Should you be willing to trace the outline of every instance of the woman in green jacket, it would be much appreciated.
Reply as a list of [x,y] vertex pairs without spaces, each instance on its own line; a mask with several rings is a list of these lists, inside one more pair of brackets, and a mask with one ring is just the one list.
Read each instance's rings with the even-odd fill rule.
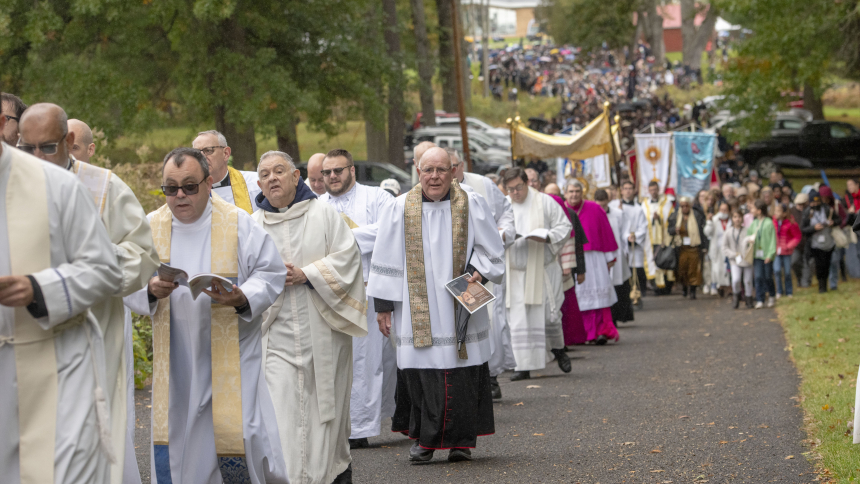
[[755,218],[747,230],[747,236],[755,236],[754,257],[754,276],[756,296],[756,310],[765,306],[766,293],[770,293],[767,299],[767,307],[773,307],[775,303],[775,296],[776,292],[774,278],[773,263],[776,252],[776,235],[772,219],[768,215],[768,206],[763,200],[756,200],[752,212]]

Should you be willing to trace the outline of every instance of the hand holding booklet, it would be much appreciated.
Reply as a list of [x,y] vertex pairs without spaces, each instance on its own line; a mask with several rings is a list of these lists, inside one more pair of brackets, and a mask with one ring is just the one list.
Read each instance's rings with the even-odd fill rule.
[[469,274],[465,274],[450,281],[446,284],[446,288],[463,307],[472,315],[481,308],[495,300],[495,296],[479,282],[468,282]]
[[541,241],[546,241],[549,235],[548,229],[542,228],[538,228],[526,234],[522,234],[518,233],[516,235],[516,239],[524,238],[528,238],[533,240],[538,239]]
[[174,282],[189,288],[192,294],[193,299],[196,300],[203,290],[210,288],[215,282],[220,283],[225,290],[232,292],[233,282],[226,278],[213,274],[198,274],[190,278],[186,272],[180,269],[172,267],[166,264],[162,263],[158,270],[158,275],[161,280],[169,282]]

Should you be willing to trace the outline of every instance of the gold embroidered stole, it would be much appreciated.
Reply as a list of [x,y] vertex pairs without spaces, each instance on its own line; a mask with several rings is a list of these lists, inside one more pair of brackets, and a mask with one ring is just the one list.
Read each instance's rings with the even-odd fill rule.
[[228,166],[228,173],[230,178],[231,188],[233,195],[235,205],[250,214],[253,213],[253,209],[249,193],[246,182],[240,171]]
[[[215,445],[218,456],[245,456],[242,419],[242,403],[238,319],[233,307],[213,303],[211,307],[212,405]],[[168,445],[170,372],[170,298],[158,300],[158,307],[153,320],[153,420],[152,429],[154,445]],[[238,277],[238,208],[214,195],[211,199],[212,207],[211,234],[211,273],[234,279]],[[155,246],[163,263],[170,263],[170,251],[172,214],[165,204],[152,215],[151,224]]]
[[[413,347],[418,348],[432,346],[431,321],[426,282],[422,227],[423,205],[423,196],[421,184],[417,184],[406,196],[404,217],[405,227],[405,246],[407,262],[407,278],[413,335]],[[457,181],[453,179],[450,190],[450,201],[452,218],[453,278],[458,276],[466,269],[466,251],[468,239],[468,224],[469,208],[468,195],[460,187]],[[460,359],[467,359],[465,344],[460,351]]]
[[111,171],[91,164],[75,160],[73,167],[74,172],[93,197],[95,203],[100,215],[103,214],[108,194],[109,183],[111,178]]

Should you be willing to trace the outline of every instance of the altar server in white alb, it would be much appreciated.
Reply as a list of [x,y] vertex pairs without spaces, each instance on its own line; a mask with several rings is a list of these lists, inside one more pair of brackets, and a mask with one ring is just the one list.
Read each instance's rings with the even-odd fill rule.
[[[393,347],[378,329],[372,303],[368,301],[367,312],[368,336],[353,338],[353,381],[350,402],[351,434],[349,440],[351,448],[368,447],[368,438],[380,435],[381,419],[391,417],[394,412],[394,396],[396,385],[396,355]],[[385,205],[394,203],[394,197],[381,188],[361,185],[355,182],[355,170],[351,154],[347,150],[335,149],[328,152],[322,163],[321,173],[327,193],[319,197],[321,201],[329,203],[344,219],[351,228],[362,255],[363,281],[367,281],[378,228],[376,223],[378,214],[384,209]]]
[[330,204],[320,201],[302,179],[292,160],[285,152],[271,151],[262,155],[258,168],[262,194],[256,199],[261,209],[252,216],[272,237],[289,272],[285,288],[263,323],[265,376],[275,404],[279,431],[291,484],[351,483],[351,460],[348,438],[350,434],[350,392],[352,385],[352,340],[367,336],[365,287],[363,281],[360,249],[347,223]]
[[[19,125],[20,132],[19,149],[37,156],[75,174],[91,195],[113,245],[112,250],[116,256],[122,273],[122,283],[114,296],[93,306],[91,312],[99,323],[103,336],[105,351],[106,391],[111,403],[112,440],[119,461],[112,468],[112,483],[140,481],[133,442],[134,414],[133,389],[129,387],[129,374],[133,374],[133,357],[131,320],[126,318],[122,297],[144,288],[159,264],[146,214],[131,189],[111,171],[75,159],[70,153],[73,146],[83,144],[69,125],[75,126],[82,134],[91,133],[88,126],[77,120],[68,121],[63,109],[55,104],[40,103],[30,107],[21,118]],[[64,135],[64,139],[51,154],[37,148]]]
[[[503,181],[512,203],[517,233],[521,235],[507,251],[507,308],[514,353],[517,365],[511,380],[516,381],[530,378],[530,371],[544,369],[547,362],[556,359],[560,369],[566,373],[571,371],[570,359],[564,351],[564,341],[561,317],[561,307],[564,301],[562,282],[562,270],[557,256],[572,232],[572,225],[557,202],[550,197],[530,187],[525,170],[518,168],[506,170]],[[540,235],[524,236],[537,231]]]
[[[668,219],[673,210],[674,197],[667,195],[661,195],[659,182],[653,181],[648,184],[649,197],[642,200],[642,209],[645,214],[649,232],[649,239],[652,246],[652,252],[658,246],[667,246],[671,244],[671,237],[668,232]],[[676,277],[673,271],[666,271],[655,266],[654,270],[656,287],[662,290],[667,287],[670,291]]]
[[237,206],[250,214],[259,209],[255,200],[260,191],[257,183],[258,179],[256,171],[241,171],[229,165],[231,150],[224,135],[214,130],[200,132],[192,143],[192,147],[201,151],[206,157],[214,182],[212,191],[226,201]]
[[606,214],[617,245],[616,262],[609,271],[611,280],[618,300],[610,308],[613,323],[634,321],[634,314],[630,295],[631,289],[629,280],[631,276],[630,261],[630,251],[626,234],[630,234],[630,223],[624,211],[611,205],[608,191],[601,189],[595,191],[594,199]]
[[[512,345],[510,329],[507,319],[505,299],[505,290],[506,286],[504,278],[500,284],[486,283],[488,287],[496,298],[488,307],[491,330],[492,355],[488,363],[491,379],[491,388],[494,400],[502,397],[497,377],[506,370],[513,370],[516,366]],[[484,176],[473,173],[465,172],[465,164],[456,150],[445,148],[452,160],[452,165],[455,172],[455,177],[464,189],[469,187],[486,200],[492,213],[505,249],[514,243],[516,235],[513,211],[510,202],[494,182]]]
[[452,278],[468,274],[470,282],[488,280],[499,283],[504,272],[503,247],[493,215],[484,199],[477,194],[465,192],[453,178],[451,161],[445,150],[434,146],[425,152],[417,167],[420,183],[378,217],[378,241],[385,241],[385,250],[374,250],[368,292],[374,299],[380,331],[394,339],[397,349],[397,362],[408,393],[403,400],[398,390],[396,411],[392,423],[392,431],[407,433],[414,441],[409,458],[414,463],[429,463],[435,450],[449,449],[448,461],[470,460],[478,436],[495,433],[488,364],[491,353],[487,307],[477,310],[462,327],[466,319],[455,320],[455,299],[445,286]]
[[[635,271],[636,281],[640,291],[644,295],[648,281],[655,278],[655,268],[653,257],[653,248],[650,241],[648,220],[642,207],[636,199],[634,184],[628,180],[621,185],[621,198],[617,201],[612,201],[611,205],[624,211],[628,224],[625,233],[625,244],[630,247],[631,271]],[[643,307],[641,298],[638,307]]]
[[204,154],[194,148],[176,148],[165,157],[162,169],[162,188],[168,203],[149,215],[155,244],[161,261],[190,275],[214,274],[233,282],[227,287],[215,281],[194,299],[191,288],[154,276],[146,288],[126,298],[126,304],[136,313],[153,316],[152,483],[287,483],[287,477],[273,404],[262,376],[262,314],[279,296],[287,275],[273,240],[242,210],[211,193],[212,180]]
[[[0,248],[0,389],[0,465],[3,483],[105,484],[109,482],[111,461],[116,462],[110,438],[110,419],[105,392],[103,343],[98,323],[86,309],[112,296],[123,281],[116,255],[88,190],[69,172],[2,143],[0,147]],[[63,140],[59,137],[39,145],[41,150],[53,152]],[[0,113],[0,133],[8,120]]]

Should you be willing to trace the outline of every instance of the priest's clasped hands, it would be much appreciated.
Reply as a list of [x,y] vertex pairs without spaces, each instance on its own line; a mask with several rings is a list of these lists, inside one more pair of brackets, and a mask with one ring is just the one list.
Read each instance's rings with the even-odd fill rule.
[[301,268],[296,268],[293,264],[285,263],[285,265],[288,270],[287,279],[286,277],[285,285],[286,287],[293,286],[299,286],[303,284],[308,280]]

